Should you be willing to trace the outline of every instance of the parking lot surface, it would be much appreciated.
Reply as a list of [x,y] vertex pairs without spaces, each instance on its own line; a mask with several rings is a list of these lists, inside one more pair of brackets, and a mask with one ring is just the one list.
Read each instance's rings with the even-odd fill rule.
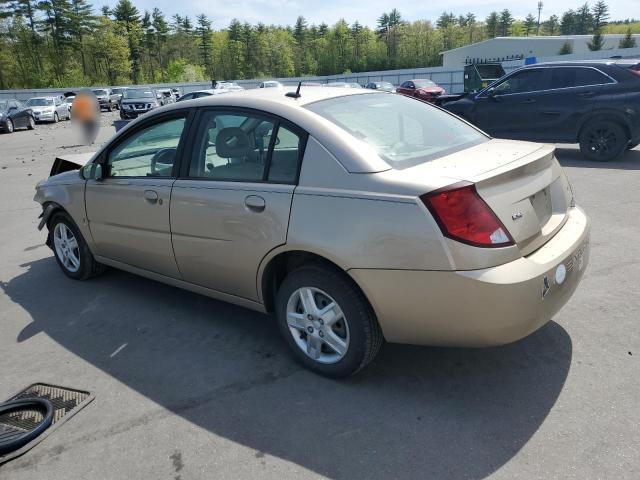
[[[95,401],[24,456],[0,466],[1,479],[196,479],[200,478],[465,479],[640,479],[640,337],[638,326],[640,307],[640,222],[640,150],[628,151],[620,161],[604,164],[585,162],[575,147],[561,147],[557,153],[570,178],[577,200],[593,220],[591,263],[580,288],[566,307],[544,328],[515,344],[492,349],[452,349],[386,345],[371,366],[350,380],[334,381],[319,377],[293,362],[270,317],[115,270],[83,283],[64,277],[36,227],[40,208],[32,201],[35,182],[47,175],[55,154],[95,150],[80,144],[80,135],[68,121],[0,137],[0,402],[32,383],[43,382],[95,392]],[[103,115],[98,144],[111,136],[117,112]]]

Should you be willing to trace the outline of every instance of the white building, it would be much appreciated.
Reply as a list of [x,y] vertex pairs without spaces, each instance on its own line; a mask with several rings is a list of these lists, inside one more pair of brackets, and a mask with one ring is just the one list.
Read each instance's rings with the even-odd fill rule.
[[[549,57],[558,55],[564,44],[568,42],[574,55],[580,55],[589,53],[588,42],[592,41],[593,35],[568,35],[564,36],[541,36],[519,37],[497,37],[443,52],[443,67],[458,67],[467,63],[475,62],[515,60],[530,57]],[[620,40],[626,35],[623,34],[605,34],[603,51],[611,54],[606,56],[625,56],[625,49],[618,49]],[[633,34],[638,46],[640,46],[640,34]]]

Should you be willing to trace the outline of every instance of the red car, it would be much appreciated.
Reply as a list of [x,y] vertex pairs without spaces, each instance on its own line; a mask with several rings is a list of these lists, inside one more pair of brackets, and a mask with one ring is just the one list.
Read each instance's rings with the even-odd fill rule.
[[397,93],[417,98],[421,100],[433,103],[437,97],[445,93],[445,90],[432,81],[427,79],[415,79],[413,80],[405,81],[396,89]]

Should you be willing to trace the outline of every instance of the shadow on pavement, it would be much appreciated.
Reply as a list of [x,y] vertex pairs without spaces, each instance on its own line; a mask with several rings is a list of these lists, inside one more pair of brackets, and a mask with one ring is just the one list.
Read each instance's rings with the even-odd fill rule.
[[640,150],[636,149],[625,152],[620,158],[615,161],[609,162],[599,162],[586,160],[578,148],[566,148],[558,147],[556,150],[556,156],[562,166],[567,167],[593,168],[602,169],[640,170]]
[[[16,341],[25,342],[41,331],[78,356],[170,411],[213,433],[256,450],[255,456],[274,455],[331,478],[356,479],[420,478],[483,479],[510,460],[539,428],[562,390],[572,358],[572,343],[564,328],[553,322],[520,342],[503,347],[487,349],[452,349],[386,345],[374,363],[357,377],[335,382],[311,374],[293,362],[270,317],[114,270],[88,282],[76,282],[63,276],[52,257],[26,264],[27,271],[0,287],[32,316],[33,322],[22,330]],[[97,432],[103,437],[167,415],[166,410],[158,409],[141,418]],[[73,442],[89,441],[96,432]]]

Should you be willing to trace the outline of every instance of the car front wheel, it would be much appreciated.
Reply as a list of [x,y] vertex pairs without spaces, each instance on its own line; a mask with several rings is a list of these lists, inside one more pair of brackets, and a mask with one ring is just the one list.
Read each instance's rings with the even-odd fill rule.
[[14,131],[14,127],[13,123],[11,119],[7,119],[6,122],[5,126],[5,130],[7,133],[11,133]]
[[55,113],[54,114],[54,123],[58,123],[59,121],[59,117],[57,112]]
[[590,122],[585,126],[580,134],[579,142],[582,154],[589,159],[594,161],[607,162],[615,159],[623,153],[629,141],[625,131],[618,123],[608,120],[595,120]]
[[102,272],[104,268],[103,265],[96,262],[78,228],[69,215],[63,212],[55,213],[49,223],[50,241],[57,263],[65,274],[74,279],[83,280]]
[[303,267],[288,274],[278,291],[276,301],[276,314],[279,327],[286,341],[299,361],[312,370],[323,375],[336,378],[349,376],[364,368],[377,354],[383,340],[382,332],[371,308],[364,296],[344,274],[322,266],[314,265]]
[[33,117],[31,116],[29,116],[29,122],[27,128],[30,130],[34,130],[35,128],[35,121]]

